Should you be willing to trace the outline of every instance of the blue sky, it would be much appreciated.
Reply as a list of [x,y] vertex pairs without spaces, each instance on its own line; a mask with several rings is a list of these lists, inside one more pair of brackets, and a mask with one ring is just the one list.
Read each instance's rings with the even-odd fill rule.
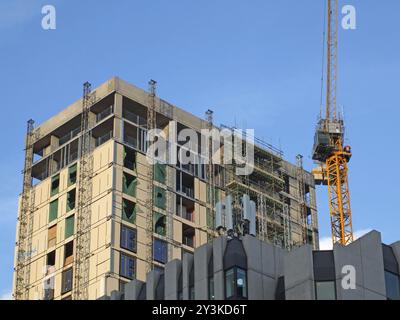
[[[150,77],[159,81],[158,94],[165,99],[201,117],[208,108],[214,109],[216,122],[240,127],[255,128],[257,136],[282,148],[287,159],[293,161],[298,153],[305,155],[305,168],[310,169],[314,166],[310,158],[314,129],[320,106],[321,51],[324,0],[255,0],[251,1],[227,0],[162,0],[70,1],[3,0],[0,4],[0,86],[3,112],[0,171],[3,182],[0,186],[0,296],[6,297],[12,287],[12,266],[18,193],[22,187],[23,147],[27,119],[32,118],[39,124],[80,97],[82,83],[89,80],[95,87],[115,75],[144,89]],[[381,231],[385,242],[390,243],[399,239],[399,210],[396,206],[400,194],[398,162],[400,155],[398,144],[398,119],[400,115],[398,98],[400,65],[400,23],[398,19],[399,0],[351,0],[344,2],[339,0],[340,5],[353,4],[357,11],[357,30],[340,31],[338,103],[345,108],[348,143],[352,145],[354,155],[350,165],[350,182],[354,229],[360,232],[373,228]],[[319,222],[321,237],[330,237],[326,188],[318,189]],[[41,7],[47,4],[55,5],[57,12],[57,30],[44,31],[41,27]]]

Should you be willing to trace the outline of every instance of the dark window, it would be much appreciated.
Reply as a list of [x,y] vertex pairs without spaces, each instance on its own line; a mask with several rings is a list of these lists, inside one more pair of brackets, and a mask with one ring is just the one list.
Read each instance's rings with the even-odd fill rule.
[[124,167],[129,169],[132,170],[136,170],[136,152],[132,149],[128,148],[124,146],[124,153],[123,155]]
[[72,185],[76,183],[77,171],[77,164],[74,164],[68,168],[68,186]]
[[190,247],[194,247],[195,231],[196,230],[192,227],[188,225],[184,224],[182,224],[182,243]]
[[55,175],[57,176],[52,177],[51,182],[51,196],[52,196],[58,193],[59,189],[59,175]]
[[67,195],[66,212],[70,212],[69,211],[74,209],[75,208],[76,194],[76,189],[74,189],[70,191],[67,193]]
[[225,271],[225,294],[227,299],[240,299],[247,298],[247,274],[246,270],[237,267],[233,267]]
[[165,236],[166,234],[166,215],[163,214],[158,212],[154,212],[153,216],[154,218],[154,232],[160,235]]
[[73,241],[71,241],[66,244],[65,243],[64,250],[64,266],[65,266],[73,262]]
[[315,284],[316,300],[336,300],[336,291],[335,282],[333,281],[316,281]]
[[391,272],[385,270],[385,281],[387,298],[390,300],[400,300],[400,279],[399,275],[397,275]]
[[234,268],[231,268],[225,272],[225,288],[226,298],[230,298],[234,296],[235,290],[235,283]]
[[209,299],[211,300],[215,300],[214,285],[214,279],[213,277],[209,277],[208,282],[208,287]]
[[121,225],[121,240],[120,244],[122,248],[129,250],[133,252],[136,252],[136,230],[134,229],[129,228],[123,225]]
[[47,254],[47,263],[46,261],[47,266],[51,266],[50,267],[55,265],[56,252],[55,250]]
[[136,204],[126,199],[123,199],[122,208],[122,219],[131,223],[134,224],[136,223]]
[[62,274],[62,294],[66,293],[72,290],[72,280],[73,271],[71,267],[70,269],[65,270]]
[[158,239],[154,239],[153,245],[154,247],[153,259],[158,262],[162,263],[166,263],[167,261],[167,243],[164,241]]
[[135,258],[131,257],[121,253],[120,256],[120,275],[126,278],[130,279],[134,279],[135,275]]

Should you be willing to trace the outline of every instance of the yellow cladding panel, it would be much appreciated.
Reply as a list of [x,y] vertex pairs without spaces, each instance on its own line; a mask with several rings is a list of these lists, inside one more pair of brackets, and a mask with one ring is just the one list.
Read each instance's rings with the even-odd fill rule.
[[93,198],[95,198],[99,196],[104,195],[105,192],[110,190],[112,187],[112,177],[113,169],[114,168],[110,167],[109,168],[102,170],[104,171],[99,171],[98,174],[93,177],[92,182],[93,187],[92,188],[92,194]]
[[173,224],[173,228],[174,232],[173,237],[174,240],[180,243],[182,243],[182,224],[181,222],[174,219]]
[[195,235],[195,246],[198,247],[206,243],[207,241],[207,233],[201,230],[197,229],[196,228]]
[[106,167],[111,163],[113,162],[113,158],[114,142],[112,139],[94,150],[93,155],[93,171],[95,172],[102,169],[102,168]]
[[97,199],[99,200],[93,202],[91,206],[92,215],[91,220],[92,225],[100,221],[104,220],[107,216],[111,214],[112,210],[112,194],[111,192],[107,194]]
[[49,200],[50,194],[50,189],[51,179],[49,178],[40,183],[35,187],[35,207],[39,207],[40,206],[44,203]]
[[146,280],[147,264],[146,262],[140,259],[136,259],[136,263],[137,269],[136,274],[136,278],[141,281],[145,281]]
[[205,182],[201,181],[199,183],[200,189],[200,193],[199,200],[205,202],[206,202],[207,192],[207,187]]

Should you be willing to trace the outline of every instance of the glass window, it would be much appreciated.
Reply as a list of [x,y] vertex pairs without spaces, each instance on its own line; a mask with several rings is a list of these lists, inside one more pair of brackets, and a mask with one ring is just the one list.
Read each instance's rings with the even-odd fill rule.
[[120,244],[122,248],[129,250],[133,252],[136,252],[136,230],[129,228],[123,225],[121,225],[121,239]]
[[319,281],[315,283],[316,291],[316,300],[334,300],[336,299],[336,295],[335,282],[333,281]]
[[395,274],[385,270],[385,281],[387,298],[390,300],[400,300],[400,278],[399,276]]
[[153,254],[153,259],[158,262],[162,263],[166,263],[167,261],[167,243],[164,241],[158,239],[154,239],[153,246],[154,251]]
[[225,272],[225,292],[226,298],[230,298],[234,296],[235,287],[235,283],[234,268],[231,268]]
[[214,287],[214,278],[212,277],[210,277],[208,283],[209,299],[211,300],[215,300]]
[[69,269],[62,272],[62,293],[63,294],[72,290],[72,268]]
[[134,279],[135,275],[135,259],[132,257],[121,253],[120,256],[120,275],[126,278],[130,279]]
[[247,286],[246,271],[242,269],[238,268],[237,269],[237,277],[236,281],[237,289],[237,294],[239,297],[243,297],[247,298]]

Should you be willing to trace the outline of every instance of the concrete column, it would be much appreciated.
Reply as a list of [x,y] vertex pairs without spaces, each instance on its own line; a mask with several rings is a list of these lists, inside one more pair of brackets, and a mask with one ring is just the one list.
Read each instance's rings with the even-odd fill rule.
[[192,266],[194,262],[194,258],[192,254],[186,253],[184,253],[182,263],[182,280],[183,284],[182,286],[183,300],[189,300],[189,291],[190,281],[189,283],[190,277],[190,271]]
[[165,267],[165,300],[177,300],[178,298],[179,285],[178,280],[179,282],[179,276],[182,271],[182,263],[179,259],[174,259],[167,263]]
[[286,300],[315,300],[314,281],[312,247],[309,245],[305,245],[288,253],[284,258],[284,265],[285,287]]
[[115,93],[114,102],[114,128],[113,137],[118,141],[122,141],[123,139],[123,131],[122,114],[122,110],[123,98],[121,94]]
[[159,281],[160,276],[160,272],[156,270],[153,270],[148,273],[147,272],[146,283],[146,300],[155,300],[156,292],[156,288]]
[[212,244],[205,244],[195,250],[194,257],[194,266],[195,274],[194,272],[195,294],[195,300],[208,300],[208,276],[209,278],[208,271],[208,266],[212,253]]
[[214,262],[213,260],[214,268],[214,288],[215,300],[221,300],[225,299],[224,273],[224,265],[223,260],[227,241],[226,237],[219,237],[214,239],[213,240],[213,256]]
[[125,300],[137,300],[139,299],[139,295],[142,289],[145,284],[142,281],[135,279],[125,285]]
[[[334,250],[337,297],[340,300],[375,300],[386,299],[386,293],[384,275],[384,270],[382,246],[380,233],[376,231],[372,231],[345,247],[339,245],[335,245]],[[351,266],[355,268],[356,284],[356,289],[344,289],[341,282],[346,273],[342,273],[344,266]]]

